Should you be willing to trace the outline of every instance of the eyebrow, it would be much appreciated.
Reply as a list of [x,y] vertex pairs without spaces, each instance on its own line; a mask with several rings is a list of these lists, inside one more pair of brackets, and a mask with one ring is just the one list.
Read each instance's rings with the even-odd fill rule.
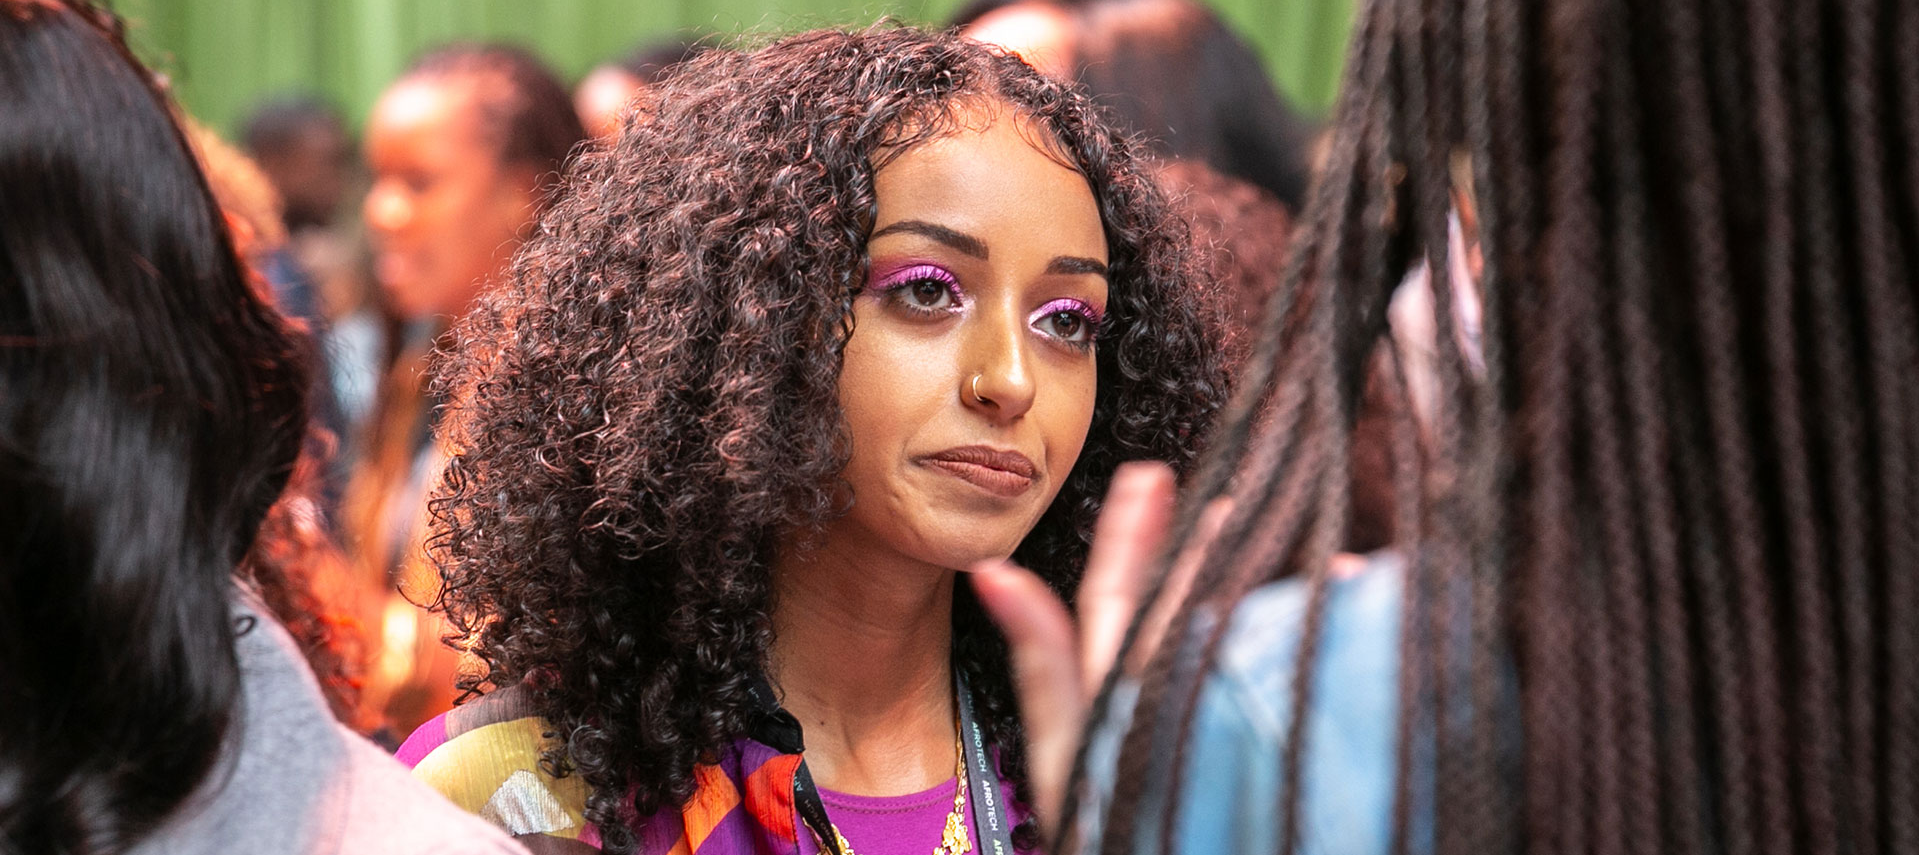
[[1108,265],[1094,259],[1074,256],[1057,256],[1049,263],[1045,272],[1049,274],[1092,274],[1109,279]]
[[[888,225],[874,232],[868,240],[872,240],[896,233],[917,234],[939,242],[973,258],[987,260],[990,254],[984,242],[977,238],[950,228],[919,220],[902,220]],[[1076,256],[1057,256],[1050,261],[1046,269],[1046,274],[1091,274],[1107,278],[1109,274],[1107,265],[1094,259]]]
[[989,259],[989,253],[985,244],[976,237],[945,227],[918,220],[905,220],[888,225],[872,234],[868,241],[896,233],[916,234],[935,240],[969,256],[982,260]]

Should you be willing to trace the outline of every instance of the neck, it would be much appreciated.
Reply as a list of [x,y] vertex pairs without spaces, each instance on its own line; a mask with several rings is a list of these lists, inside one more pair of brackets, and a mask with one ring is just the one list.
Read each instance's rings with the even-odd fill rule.
[[900,795],[924,790],[952,777],[955,761],[955,722],[951,655],[952,635],[951,614],[955,573],[902,558],[821,548],[774,562],[774,639],[770,653],[769,671],[784,706],[803,725],[807,767],[819,787],[863,795]]

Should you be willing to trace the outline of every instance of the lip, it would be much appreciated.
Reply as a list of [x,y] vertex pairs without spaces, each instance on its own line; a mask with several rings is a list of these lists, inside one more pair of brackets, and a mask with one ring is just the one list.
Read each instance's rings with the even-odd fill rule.
[[997,449],[980,445],[971,445],[949,449],[919,458],[919,463],[954,476],[986,491],[1004,497],[1016,497],[1031,488],[1037,479],[1037,468],[1029,458],[1017,452]]

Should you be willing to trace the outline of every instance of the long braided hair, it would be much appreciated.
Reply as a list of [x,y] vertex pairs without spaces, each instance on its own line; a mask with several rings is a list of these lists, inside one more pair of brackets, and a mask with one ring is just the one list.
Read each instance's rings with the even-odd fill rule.
[[[1458,341],[1447,220],[1465,206],[1477,214],[1483,264],[1473,284],[1485,317],[1478,355],[1439,346],[1432,424],[1395,431],[1400,546],[1406,554],[1393,845],[1454,852],[1891,853],[1919,852],[1919,470],[1919,334],[1913,266],[1919,241],[1919,3],[1884,0],[1370,0],[1359,17],[1329,161],[1256,350],[1174,530],[1173,551],[1192,535],[1200,508],[1224,495],[1236,502],[1168,636],[1204,642],[1195,660],[1164,644],[1146,666],[1106,819],[1103,852],[1132,850],[1149,779],[1173,779],[1158,846],[1168,848],[1199,679],[1212,662],[1227,622],[1205,620],[1265,581],[1304,575],[1309,596],[1282,764],[1278,852],[1299,851],[1301,762],[1326,601],[1326,568],[1349,512],[1349,429],[1366,359],[1385,337],[1384,308],[1402,274],[1423,265],[1432,275],[1438,341]],[[1153,752],[1155,734],[1178,723],[1177,752]],[[1110,717],[1111,682],[1090,727]]]

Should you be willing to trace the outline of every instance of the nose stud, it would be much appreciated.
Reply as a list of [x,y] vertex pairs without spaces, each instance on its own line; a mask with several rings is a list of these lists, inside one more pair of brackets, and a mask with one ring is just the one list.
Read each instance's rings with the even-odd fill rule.
[[983,404],[989,403],[988,399],[985,398],[979,393],[977,388],[980,375],[976,374],[971,378],[971,391],[973,396],[978,403]]

